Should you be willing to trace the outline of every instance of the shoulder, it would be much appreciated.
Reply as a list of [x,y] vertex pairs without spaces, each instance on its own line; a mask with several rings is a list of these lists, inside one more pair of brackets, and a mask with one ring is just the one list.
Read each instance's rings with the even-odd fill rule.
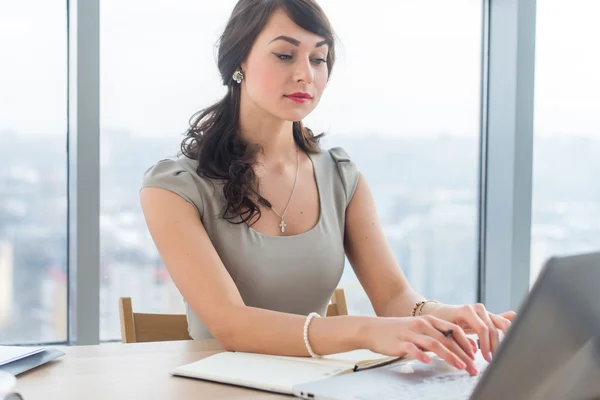
[[334,147],[327,150],[323,150],[320,155],[326,167],[334,169],[334,173],[337,178],[337,180],[343,187],[346,205],[348,205],[353,196],[358,184],[360,173],[356,164],[344,148],[340,147]]
[[202,216],[203,215],[204,207],[203,193],[207,184],[206,180],[198,175],[197,170],[198,162],[190,159],[182,155],[175,157],[162,159],[157,162],[146,170],[143,176],[141,188],[153,187],[168,190],[178,195],[196,207]]
[[329,149],[328,152],[331,157],[335,162],[336,164],[343,163],[354,163],[345,149],[341,147],[336,147]]
[[161,159],[154,164],[147,168],[144,174],[144,180],[153,179],[157,177],[167,177],[178,176],[183,173],[188,173],[195,172],[198,164],[197,161],[192,160],[184,156],[180,155],[180,156]]

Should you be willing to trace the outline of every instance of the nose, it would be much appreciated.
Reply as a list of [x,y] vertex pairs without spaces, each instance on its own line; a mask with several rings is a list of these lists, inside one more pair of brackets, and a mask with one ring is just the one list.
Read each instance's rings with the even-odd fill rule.
[[302,60],[298,62],[294,72],[295,74],[295,81],[298,82],[312,83],[314,76],[314,72],[310,60]]

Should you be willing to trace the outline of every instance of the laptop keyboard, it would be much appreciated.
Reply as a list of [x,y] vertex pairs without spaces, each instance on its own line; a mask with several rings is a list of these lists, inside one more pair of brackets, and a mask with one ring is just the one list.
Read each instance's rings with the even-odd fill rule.
[[468,399],[478,381],[478,377],[471,377],[463,372],[459,374],[453,374],[441,375],[425,379],[419,382],[406,383],[399,380],[379,390],[374,390],[367,394],[355,395],[353,399],[360,400],[381,400],[404,399],[434,399],[439,398],[442,392],[444,400],[461,400]]

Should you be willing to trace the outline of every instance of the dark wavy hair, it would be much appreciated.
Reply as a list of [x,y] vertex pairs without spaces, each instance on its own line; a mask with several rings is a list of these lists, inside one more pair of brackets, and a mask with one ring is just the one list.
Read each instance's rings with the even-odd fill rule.
[[[197,173],[203,177],[224,182],[223,191],[226,202],[221,217],[232,223],[256,222],[262,216],[259,204],[271,208],[271,203],[259,194],[258,181],[253,168],[256,162],[256,155],[260,147],[247,142],[240,136],[239,113],[241,89],[239,84],[235,84],[232,75],[248,56],[256,38],[264,28],[272,14],[279,9],[283,10],[291,20],[304,29],[324,38],[329,46],[327,65],[330,77],[335,60],[334,34],[328,19],[324,12],[314,0],[240,0],[236,5],[223,33],[218,42],[218,66],[223,84],[227,86],[227,93],[220,101],[194,114],[190,121],[190,125],[181,144],[181,151],[183,155],[198,162]],[[323,134],[317,136],[300,121],[294,121],[293,126],[293,136],[297,146],[305,152],[314,154],[320,152],[319,142]]]

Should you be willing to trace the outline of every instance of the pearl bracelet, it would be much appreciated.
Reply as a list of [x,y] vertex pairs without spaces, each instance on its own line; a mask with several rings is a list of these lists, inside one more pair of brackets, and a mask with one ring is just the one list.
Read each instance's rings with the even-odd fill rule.
[[311,321],[313,317],[319,317],[321,316],[317,313],[313,312],[307,316],[304,326],[304,341],[307,349],[309,353],[313,358],[317,358],[320,357],[320,356],[313,352],[313,351],[310,345],[308,337],[308,329]]

